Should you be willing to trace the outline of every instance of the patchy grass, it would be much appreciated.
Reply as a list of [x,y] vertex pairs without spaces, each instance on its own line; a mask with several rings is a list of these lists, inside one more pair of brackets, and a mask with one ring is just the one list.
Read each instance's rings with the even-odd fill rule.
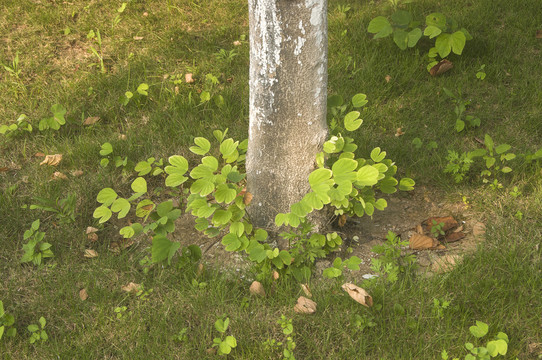
[[[24,112],[35,131],[10,138],[0,134],[0,299],[16,319],[17,337],[0,339],[0,351],[6,359],[99,358],[212,358],[218,356],[207,352],[218,333],[212,324],[225,313],[231,320],[229,332],[239,343],[230,357],[249,359],[280,358],[281,351],[268,349],[262,344],[268,339],[286,340],[277,322],[283,314],[293,320],[297,359],[435,359],[444,348],[450,355],[465,356],[464,342],[473,341],[468,329],[477,319],[490,324],[490,336],[504,330],[510,338],[509,358],[537,358],[542,351],[542,299],[542,255],[541,248],[542,184],[539,164],[523,165],[520,155],[512,173],[498,178],[503,187],[494,191],[479,180],[480,166],[459,186],[444,170],[448,150],[466,151],[481,147],[477,140],[489,133],[496,143],[509,143],[517,155],[540,149],[540,100],[542,95],[537,76],[542,69],[539,58],[542,41],[535,36],[542,10],[535,1],[460,1],[444,3],[426,0],[409,5],[419,19],[435,10],[452,16],[474,36],[461,56],[451,56],[455,69],[435,79],[428,75],[423,55],[430,45],[422,42],[417,48],[401,52],[389,38],[373,41],[365,29],[374,16],[392,13],[386,1],[371,3],[329,1],[329,91],[347,98],[361,91],[370,99],[357,139],[362,153],[380,145],[396,161],[401,172],[457,203],[465,196],[474,215],[487,225],[486,241],[450,273],[426,279],[408,273],[397,284],[375,284],[370,291],[381,310],[361,308],[343,294],[338,285],[317,278],[311,285],[319,312],[306,317],[293,313],[294,300],[302,293],[296,283],[281,279],[264,300],[248,296],[249,274],[221,273],[211,267],[204,273],[155,265],[146,275],[140,261],[149,255],[148,242],[143,240],[117,254],[109,251],[111,243],[118,240],[118,223],[101,228],[99,243],[89,243],[83,230],[96,223],[92,216],[100,188],[128,189],[134,164],[149,157],[164,158],[175,153],[191,158],[187,149],[195,136],[209,136],[214,129],[228,128],[234,138],[245,138],[248,124],[248,21],[246,1],[215,0],[131,1],[121,13],[118,2],[109,1],[33,2],[4,1],[0,8],[0,63],[12,67],[18,53],[20,74],[16,77],[0,67],[0,124],[12,124]],[[40,268],[21,263],[24,230],[38,217],[56,256]],[[454,131],[453,105],[442,91],[443,86],[472,101],[466,113],[481,117],[481,127],[459,134]],[[51,212],[21,208],[41,201],[35,197],[57,200],[76,194],[75,222]],[[38,121],[49,116],[51,106],[58,103],[67,109],[66,124],[58,130],[38,131]],[[126,168],[100,167],[100,145],[110,141],[116,155],[129,159]],[[47,319],[48,342],[30,346],[26,326],[36,323],[41,315]],[[131,281],[153,290],[146,300],[120,289]],[[148,94],[123,105],[119,101],[128,90],[134,93],[141,83],[149,84]],[[39,153],[64,155],[59,167],[40,166]],[[224,96],[224,106],[200,102],[200,91]],[[442,319],[432,313],[434,298],[451,301]],[[362,330],[355,325],[355,315],[374,321],[375,326]],[[85,259],[82,252],[90,246],[100,254],[96,259]],[[474,74],[485,63],[486,79],[480,82]],[[56,170],[67,175],[68,180],[50,180]],[[101,45],[87,35],[92,30],[101,34]],[[100,117],[96,125],[81,125],[89,117]],[[219,83],[210,87],[205,75],[213,74]],[[186,327],[186,341],[172,339]],[[116,318],[115,307],[127,306],[120,319]],[[221,49],[237,54],[230,59],[219,55]],[[85,288],[90,297],[82,302],[78,291]],[[411,143],[416,136],[424,142],[419,150]],[[185,73],[192,73],[195,83],[184,82]],[[434,140],[438,147],[429,151],[424,145]],[[91,47],[103,58],[105,73]],[[336,7],[348,4],[352,9],[342,13]],[[74,170],[83,170],[83,176],[70,175]],[[515,198],[514,185],[523,193]],[[394,136],[400,127],[405,135]]]

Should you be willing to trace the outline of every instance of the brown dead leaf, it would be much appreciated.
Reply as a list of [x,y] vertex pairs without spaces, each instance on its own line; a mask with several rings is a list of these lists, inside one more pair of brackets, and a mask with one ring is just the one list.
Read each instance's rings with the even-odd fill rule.
[[339,216],[338,220],[338,224],[340,227],[344,227],[346,223],[347,218],[345,214],[343,214]]
[[366,290],[355,285],[351,283],[346,283],[342,285],[342,289],[346,291],[351,298],[362,305],[367,307],[371,307],[373,305],[373,301],[372,297],[368,294]]
[[87,294],[86,288],[85,290],[84,288],[79,291],[79,296],[82,301],[85,301],[88,297],[88,292]]
[[535,354],[538,352],[537,356],[538,355],[542,355],[542,343],[536,343],[532,342],[528,344],[528,350],[529,354]]
[[436,259],[431,266],[431,270],[436,273],[442,273],[450,271],[454,269],[456,265],[460,263],[462,259],[462,256],[458,255],[446,255]]
[[417,226],[416,224],[416,233],[421,234],[423,235],[424,233],[424,231],[421,225],[422,224],[418,224]]
[[97,234],[95,233],[91,233],[87,235],[87,239],[91,242],[95,242],[98,241],[99,238]]
[[297,301],[297,303],[294,308],[294,311],[297,313],[308,314],[312,314],[316,312],[316,308],[317,304],[313,301],[303,296],[300,296]]
[[119,134],[118,137],[119,140],[126,140],[127,138],[128,137],[124,134]]
[[0,172],[6,172],[10,169],[8,167],[0,167]]
[[207,350],[206,348],[206,353],[210,355],[215,355],[216,353],[216,348],[208,348]]
[[542,30],[537,30],[536,33],[535,37],[538,39],[542,39]]
[[246,206],[248,206],[251,202],[253,198],[253,195],[247,191],[244,196],[243,201]]
[[402,128],[397,128],[396,130],[395,137],[399,137],[403,135],[404,135],[404,131],[403,133]]
[[84,252],[84,257],[89,258],[93,258],[98,257],[98,253],[94,250],[90,249],[86,249]]
[[261,283],[257,281],[253,281],[249,289],[250,294],[253,295],[265,297],[265,291],[262,284]]
[[78,177],[83,175],[85,173],[81,170],[75,170],[70,173],[70,174],[75,177]]
[[277,271],[273,271],[272,276],[273,280],[278,280],[280,276],[278,272]]
[[46,155],[45,158],[40,164],[41,165],[57,166],[60,162],[62,159],[62,154],[55,154],[53,155]]
[[145,17],[147,17],[149,15],[148,12],[144,12],[142,15]]
[[453,232],[445,236],[445,241],[449,243],[452,243],[458,241],[462,239],[466,236],[463,232]]
[[100,121],[100,117],[96,117],[97,116],[93,117],[88,117],[84,120],[83,125],[92,125]]
[[430,249],[435,248],[439,244],[437,240],[433,238],[426,235],[415,233],[410,237],[409,242],[409,248],[413,250],[419,250]]
[[185,82],[188,83],[193,83],[194,81],[193,76],[192,78],[193,74],[192,73],[189,73],[185,74]]
[[110,251],[116,254],[119,254],[120,252],[120,246],[119,242],[115,241],[114,241],[110,243],[109,250]]
[[306,296],[310,298],[311,296],[312,298],[312,294],[310,289],[308,285],[306,284],[301,284],[301,287]]
[[130,283],[126,285],[121,287],[121,290],[129,293],[138,291],[141,289],[141,285],[133,282],[130,282]]
[[201,276],[204,272],[205,269],[203,264],[201,263],[199,263],[197,269],[196,275],[197,277]]
[[474,236],[482,236],[484,235],[486,231],[485,224],[478,222],[473,226],[473,230],[472,231]]
[[464,225],[460,225],[459,227],[453,230],[453,232],[460,232],[464,230]]
[[38,153],[34,154],[35,157],[45,157],[45,154],[40,152],[36,152]]
[[241,44],[241,42],[237,40],[233,42],[233,45],[236,46],[240,46]]
[[53,173],[52,178],[54,180],[67,180],[67,176],[66,175],[58,171]]
[[453,68],[453,63],[446,59],[443,59],[438,63],[434,66],[429,71],[432,76],[437,76]]
[[390,75],[386,75],[385,78],[385,80],[388,84],[390,82],[391,78],[391,76]]
[[94,227],[89,226],[88,228],[87,226],[86,233],[87,234],[98,232],[98,229]]
[[432,217],[427,219],[422,222],[422,224],[425,228],[427,232],[431,232],[431,230],[433,226],[433,221],[435,221],[437,225],[441,223],[444,223],[442,230],[446,232],[447,231],[455,228],[459,226],[458,222],[451,216],[446,216],[448,217]]

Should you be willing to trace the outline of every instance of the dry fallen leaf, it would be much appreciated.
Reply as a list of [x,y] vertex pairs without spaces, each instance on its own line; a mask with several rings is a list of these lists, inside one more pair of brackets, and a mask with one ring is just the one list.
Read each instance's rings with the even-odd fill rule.
[[133,39],[137,41],[141,40],[144,38],[140,36],[134,36]]
[[446,216],[448,217],[432,217],[425,220],[422,223],[428,232],[431,232],[431,230],[433,226],[433,220],[438,226],[441,222],[442,223],[444,224],[442,228],[442,230],[446,232],[447,231],[455,228],[459,226],[458,222],[451,216]]
[[118,137],[119,140],[126,140],[127,138],[125,134],[119,134]]
[[142,285],[131,282],[129,284],[121,287],[121,290],[127,292],[136,292],[140,290]]
[[147,17],[149,15],[148,12],[144,12],[142,15],[145,17]]
[[98,256],[98,253],[94,250],[90,249],[86,249],[84,253],[84,257],[89,258],[94,258]]
[[446,255],[441,257],[440,257],[434,261],[431,267],[431,270],[436,273],[441,273],[451,271],[457,264],[461,262],[462,258],[461,256],[457,255]]
[[340,215],[338,219],[338,224],[340,227],[344,227],[346,223],[347,218],[346,215],[342,214],[344,215]]
[[421,225],[422,224],[418,224],[417,226],[416,224],[416,233],[420,234],[424,234],[424,231]]
[[244,196],[243,200],[245,205],[248,206],[251,202],[253,198],[253,195],[247,191]]
[[185,82],[188,83],[193,83],[194,81],[194,79],[192,77],[193,74],[192,73],[189,73],[185,74]]
[[87,235],[87,238],[90,242],[94,242],[98,241],[98,235],[95,233],[91,233]]
[[454,232],[445,236],[445,241],[449,243],[452,243],[458,241],[462,239],[466,236],[463,232]]
[[391,76],[390,75],[386,75],[385,78],[386,82],[389,83],[391,79]]
[[84,288],[79,291],[79,296],[82,301],[85,301],[88,297],[88,292],[87,294],[86,288],[85,290]]
[[6,172],[10,169],[8,167],[0,167],[0,172]]
[[346,283],[342,285],[342,289],[346,291],[350,297],[362,305],[367,307],[371,307],[373,305],[373,301],[372,297],[368,294],[366,290],[355,285],[350,283]]
[[60,162],[62,159],[62,154],[56,154],[52,155],[46,155],[44,160],[40,163],[40,165],[44,165],[57,166]]
[[40,152],[36,152],[38,153],[34,154],[35,157],[45,157],[45,154]]
[[310,298],[311,296],[312,298],[312,294],[310,289],[307,284],[301,284],[301,287],[306,296]]
[[410,237],[409,242],[409,248],[413,250],[419,250],[430,249],[434,248],[439,244],[437,240],[431,237],[421,234],[415,233]]
[[433,76],[437,76],[453,68],[453,63],[446,59],[443,59],[438,63],[430,69],[430,74]]
[[237,40],[233,42],[233,45],[236,46],[240,46],[241,44],[241,42]]
[[280,276],[278,272],[277,271],[273,271],[272,276],[272,277],[274,280],[278,280]]
[[199,263],[197,269],[196,275],[197,277],[201,276],[204,272],[205,268],[204,270],[204,265],[201,263]]
[[83,125],[92,125],[96,123],[100,120],[100,117],[89,117],[84,120]]
[[52,178],[54,180],[66,180],[67,178],[67,176],[66,175],[58,171],[53,173]]
[[474,236],[480,236],[484,235],[486,231],[485,226],[485,224],[478,222],[473,226],[473,230],[472,231]]
[[313,301],[305,297],[301,296],[297,299],[297,303],[294,308],[295,313],[311,314],[316,312],[316,308],[317,304]]
[[94,227],[89,226],[88,228],[87,226],[86,233],[87,234],[94,233],[98,231],[98,229]]
[[396,131],[395,136],[398,137],[404,135],[404,131],[403,133],[402,128],[397,128]]
[[85,173],[81,170],[75,170],[70,173],[70,174],[75,177],[78,177],[83,175]]
[[261,283],[257,281],[253,281],[253,282],[250,287],[249,290],[252,295],[263,296],[261,297],[265,296],[265,291]]
[[119,242],[115,241],[114,241],[110,243],[109,250],[110,251],[116,254],[120,254],[120,246]]
[[536,36],[534,36],[538,39],[542,39],[542,30],[537,30],[536,32]]

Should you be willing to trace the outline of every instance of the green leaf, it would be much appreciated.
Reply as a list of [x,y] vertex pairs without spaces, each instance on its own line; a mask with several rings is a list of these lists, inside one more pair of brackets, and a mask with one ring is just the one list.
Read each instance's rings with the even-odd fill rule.
[[410,191],[414,189],[415,181],[409,178],[402,178],[399,183],[399,190],[406,191]]
[[39,330],[39,326],[35,324],[30,324],[32,325],[28,325],[27,329],[29,329],[27,330],[33,333]]
[[356,111],[352,111],[347,114],[344,118],[344,125],[346,130],[350,131],[354,131],[358,129],[364,120],[360,119],[359,120],[360,112]]
[[292,257],[289,252],[285,250],[281,250],[278,257],[283,263],[285,265],[290,265],[292,261]]
[[105,156],[112,153],[113,152],[113,148],[111,144],[108,142],[107,142],[103,144],[102,143],[100,152],[99,152],[101,156]]
[[458,55],[461,55],[464,48],[466,42],[466,38],[464,33],[461,31],[457,31],[450,35],[450,42],[451,48],[454,53]]
[[209,92],[207,91],[202,91],[200,94],[200,103],[204,103],[209,101],[211,98],[211,96]]
[[231,348],[225,341],[221,341],[219,345],[219,349],[218,353],[221,354],[226,354],[226,355],[230,353],[231,352]]
[[105,222],[111,218],[112,214],[111,210],[107,207],[102,205],[94,210],[93,215],[94,218],[99,218],[99,222],[100,224]]
[[338,184],[342,182],[347,181],[351,182],[356,180],[356,173],[353,171],[357,168],[358,164],[356,160],[345,158],[341,158],[335,162],[332,166],[333,180]]
[[368,28],[368,32],[375,34],[374,39],[382,38],[390,35],[393,31],[393,29],[390,23],[386,18],[382,16],[378,16],[370,21]]
[[146,180],[142,177],[138,177],[132,182],[131,187],[132,190],[137,193],[146,193],[147,191],[147,184]]
[[196,146],[192,146],[188,149],[192,152],[199,155],[205,155],[210,149],[211,144],[210,143],[206,138],[200,137],[196,137],[194,140]]
[[157,263],[161,262],[166,259],[168,260],[168,264],[170,264],[173,257],[181,245],[180,243],[171,241],[162,235],[155,235],[152,240],[152,247],[151,252],[152,262]]
[[380,173],[376,168],[370,165],[365,165],[357,171],[356,178],[356,185],[363,186],[370,186],[375,185],[378,181],[378,177]]
[[458,132],[460,132],[464,130],[465,126],[465,122],[463,120],[457,119],[455,125],[455,130]]
[[222,210],[220,209],[215,211],[212,219],[212,223],[216,226],[224,225],[228,223],[228,222],[232,217],[232,212],[228,210]]
[[140,201],[136,207],[136,216],[141,217],[146,217],[154,210],[155,206],[154,202],[148,199],[143,199],[145,200]]
[[112,204],[118,196],[114,189],[109,188],[105,188],[105,189],[100,190],[96,199],[99,203],[105,205],[103,206],[108,206]]
[[230,232],[230,233],[225,235],[223,238],[221,243],[225,246],[225,250],[228,251],[234,251],[238,250],[241,246],[242,244],[240,238],[240,237],[235,234]]
[[45,327],[46,323],[46,319],[44,317],[40,317],[39,320],[39,325],[40,323],[42,330]]
[[394,31],[394,35],[393,39],[396,45],[402,50],[406,50],[408,45],[408,33],[405,31],[401,29],[397,29]]
[[225,340],[224,340],[231,348],[235,348],[237,345],[237,343],[235,337],[231,336],[227,336]]
[[442,31],[439,27],[432,25],[428,25],[424,31],[423,35],[427,36],[431,39],[441,34],[442,32]]
[[507,341],[500,339],[488,342],[486,347],[489,355],[492,357],[495,357],[499,355],[506,355],[508,347]]
[[387,202],[386,200],[381,198],[376,201],[374,205],[375,208],[381,211],[385,209],[387,206]]
[[123,238],[130,238],[134,236],[135,234],[135,233],[134,229],[130,226],[126,226],[122,228],[121,228],[119,232],[119,234],[123,236]]
[[143,176],[151,172],[152,170],[152,166],[146,161],[142,161],[137,163],[134,169],[138,174],[139,176]]
[[444,57],[448,56],[451,51],[452,47],[452,43],[451,34],[445,33],[441,33],[437,38],[435,43],[435,47],[437,50],[441,58],[446,58]]
[[220,144],[220,153],[222,154],[223,158],[226,158],[236,151],[239,141],[235,142],[230,138],[225,140]]
[[118,219],[124,218],[128,213],[130,209],[131,205],[126,199],[120,197],[115,200],[111,206],[111,211],[116,212],[118,212]]
[[502,154],[502,153],[506,152],[511,149],[511,146],[507,144],[500,144],[495,148],[495,152],[498,154]]
[[224,203],[228,204],[232,202],[235,198],[237,196],[237,192],[235,189],[231,188],[226,184],[219,184],[216,189],[216,191],[214,195],[215,196],[215,200],[219,203]]
[[408,47],[412,48],[413,47],[416,45],[422,36],[422,32],[421,29],[417,28],[415,28],[408,33],[407,39],[408,39],[407,43]]
[[189,178],[184,176],[188,168],[188,162],[183,156],[175,155],[168,158],[168,162],[172,165],[164,167],[165,172],[170,175],[168,175],[165,182],[166,186],[171,187],[175,187],[185,182]]
[[480,321],[476,321],[476,325],[469,328],[469,330],[473,336],[479,338],[483,337],[487,334],[489,329],[488,325]]
[[141,83],[138,87],[136,91],[141,95],[146,96],[148,96],[148,92],[147,90],[149,89],[149,85],[145,83]]
[[372,150],[370,155],[371,159],[375,162],[379,162],[383,160],[385,158],[386,154],[386,152],[385,151],[381,151],[380,147],[377,147]]
[[491,154],[493,151],[494,147],[494,143],[490,135],[486,134],[485,133],[484,143],[490,152]]
[[332,107],[338,107],[342,105],[343,105],[344,100],[343,99],[340,95],[336,94],[328,97],[327,102],[327,106],[331,108]]
[[199,179],[194,182],[190,188],[191,193],[198,193],[202,196],[206,196],[212,192],[215,188],[214,184],[213,182],[206,179]]
[[355,95],[352,98],[352,105],[356,108],[362,107],[368,103],[366,94],[360,93]]
[[429,26],[433,26],[438,28],[442,30],[446,30],[446,16],[441,13],[432,13],[426,16],[426,25]]
[[335,278],[341,276],[342,272],[342,270],[334,267],[330,267],[323,270],[323,276],[332,279],[330,278]]
[[407,27],[410,23],[412,20],[412,16],[410,12],[403,10],[397,10],[391,17],[392,21],[396,24],[403,27]]

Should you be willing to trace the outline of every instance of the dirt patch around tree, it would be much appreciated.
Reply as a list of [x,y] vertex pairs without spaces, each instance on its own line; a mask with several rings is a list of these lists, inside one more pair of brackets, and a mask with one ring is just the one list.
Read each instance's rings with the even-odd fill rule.
[[[336,256],[346,257],[357,256],[362,260],[360,270],[346,275],[351,280],[372,275],[371,259],[377,255],[370,250],[376,245],[383,244],[389,231],[393,232],[404,240],[408,240],[419,228],[421,223],[432,217],[440,217],[451,216],[457,221],[461,231],[465,236],[461,240],[451,243],[442,242],[438,249],[426,250],[412,250],[407,247],[403,248],[403,254],[415,254],[419,265],[418,272],[425,276],[448,271],[461,261],[465,254],[473,252],[483,239],[484,227],[482,220],[462,202],[455,203],[446,201],[440,194],[423,187],[417,187],[414,191],[384,196],[389,206],[383,211],[376,211],[372,217],[352,218],[347,220],[345,226],[334,229],[344,238],[341,251],[330,255],[328,259],[320,259],[316,265],[316,275],[319,276],[325,268],[329,267]],[[224,271],[243,273],[251,267],[251,263],[243,253],[225,251],[220,241],[223,234],[213,238],[208,238],[194,228],[194,217],[186,214],[177,220],[173,240],[180,242],[184,245],[197,244],[203,251],[203,261],[207,266]],[[353,250],[350,254],[345,253],[348,246]]]

